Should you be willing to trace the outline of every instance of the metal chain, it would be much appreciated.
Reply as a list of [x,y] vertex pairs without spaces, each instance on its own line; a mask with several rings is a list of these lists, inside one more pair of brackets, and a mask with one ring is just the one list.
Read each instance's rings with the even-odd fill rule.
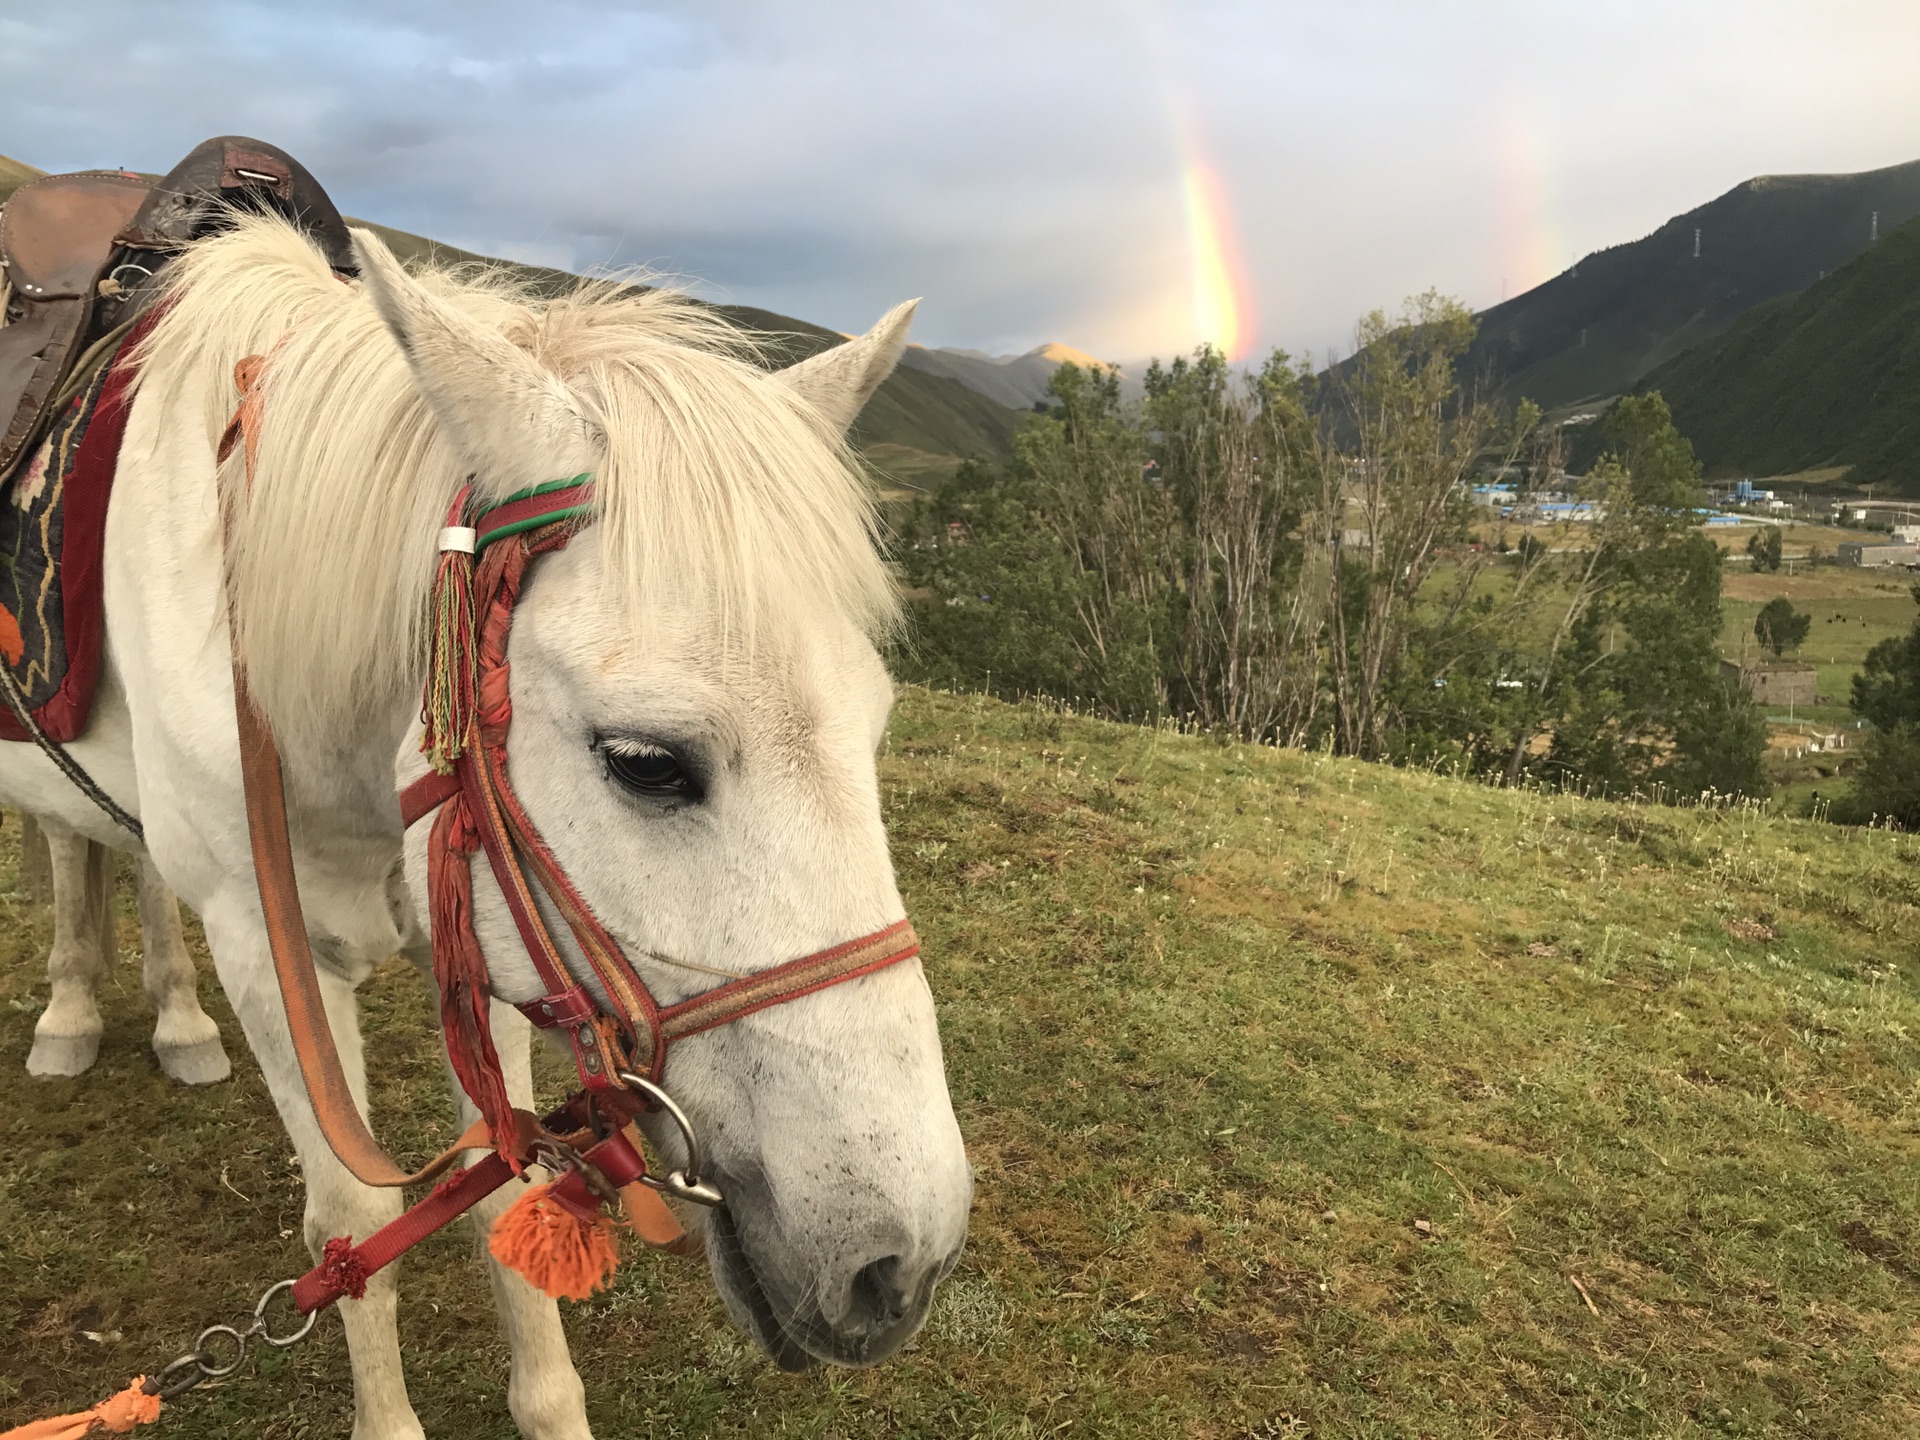
[[[249,1342],[256,1340],[275,1348],[287,1348],[307,1338],[317,1320],[319,1309],[308,1313],[297,1331],[276,1337],[265,1318],[268,1308],[277,1298],[293,1289],[294,1280],[278,1282],[261,1296],[245,1329],[219,1323],[207,1327],[195,1339],[193,1349],[175,1359],[145,1381],[143,1391],[168,1402],[206,1381],[223,1378],[236,1372],[247,1359]],[[222,1351],[231,1346],[231,1357],[222,1363]]]

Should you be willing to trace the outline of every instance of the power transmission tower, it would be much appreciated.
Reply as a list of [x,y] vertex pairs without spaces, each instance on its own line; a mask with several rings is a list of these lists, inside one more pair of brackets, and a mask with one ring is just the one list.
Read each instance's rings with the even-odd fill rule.
[[1701,230],[1697,226],[1694,230],[1694,235],[1693,258],[1698,259],[1701,255]]

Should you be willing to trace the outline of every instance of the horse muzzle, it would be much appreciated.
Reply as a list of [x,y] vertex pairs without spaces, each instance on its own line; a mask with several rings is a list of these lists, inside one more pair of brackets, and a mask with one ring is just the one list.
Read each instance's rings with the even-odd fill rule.
[[936,1288],[959,1260],[960,1244],[930,1258],[895,1251],[883,1244],[871,1248],[890,1251],[862,1259],[862,1252],[836,1257],[795,1279],[791,1261],[758,1253],[743,1239],[736,1215],[725,1205],[712,1211],[707,1229],[708,1252],[718,1290],[736,1321],[781,1368],[796,1372],[822,1364],[858,1367],[881,1363],[901,1348],[925,1323]]

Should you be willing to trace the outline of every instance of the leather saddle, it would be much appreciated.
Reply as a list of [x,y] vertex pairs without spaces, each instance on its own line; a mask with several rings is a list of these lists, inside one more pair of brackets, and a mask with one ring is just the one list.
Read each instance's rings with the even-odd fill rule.
[[0,344],[0,483],[39,439],[48,421],[158,294],[155,278],[186,245],[228,227],[239,212],[269,210],[280,213],[313,238],[337,273],[355,274],[346,224],[320,184],[297,160],[266,142],[228,135],[204,141],[157,183],[119,171],[92,171],[42,177],[19,188],[0,210],[0,295],[6,299]]

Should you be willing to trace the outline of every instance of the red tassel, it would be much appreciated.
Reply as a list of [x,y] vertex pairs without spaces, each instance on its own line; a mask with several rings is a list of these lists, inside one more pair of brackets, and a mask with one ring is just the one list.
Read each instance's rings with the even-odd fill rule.
[[552,1196],[553,1184],[530,1187],[494,1224],[489,1241],[490,1254],[550,1297],[584,1300],[608,1285],[619,1263],[613,1222],[598,1210],[584,1219],[558,1203]]
[[520,1174],[518,1129],[490,1029],[490,985],[485,959],[474,930],[470,857],[480,844],[464,792],[442,806],[429,841],[428,859],[433,969],[439,989],[444,1042],[457,1079],[486,1122],[496,1151]]
[[355,1300],[364,1298],[369,1278],[369,1274],[351,1239],[346,1237],[335,1237],[325,1242],[321,1264],[328,1285],[336,1295]]

